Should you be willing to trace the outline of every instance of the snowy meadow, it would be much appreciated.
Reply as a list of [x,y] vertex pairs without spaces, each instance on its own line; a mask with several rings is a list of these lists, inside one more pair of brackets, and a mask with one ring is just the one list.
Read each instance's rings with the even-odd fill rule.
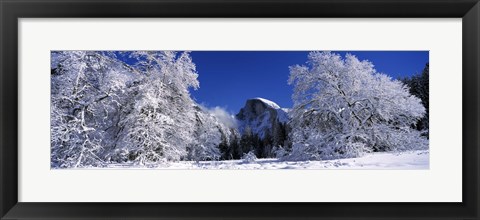
[[196,90],[202,90],[201,84],[212,85],[207,78],[202,83],[202,72],[198,70],[194,57],[188,52],[160,51],[51,51],[51,169],[93,168],[118,169],[336,169],[429,169],[429,126],[428,122],[429,78],[429,66],[428,61],[418,73],[395,78],[376,70],[373,62],[359,58],[353,53],[321,52],[306,52],[303,62],[291,65],[278,62],[286,72],[284,84],[292,88],[287,95],[292,106],[281,106],[262,93],[244,100],[245,104],[233,113],[222,107],[206,105],[191,94]]

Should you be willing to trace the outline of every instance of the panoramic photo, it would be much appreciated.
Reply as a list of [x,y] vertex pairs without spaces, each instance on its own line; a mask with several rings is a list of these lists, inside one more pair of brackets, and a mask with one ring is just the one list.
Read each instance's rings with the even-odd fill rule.
[[429,169],[429,51],[51,51],[51,169],[285,169],[394,169],[398,170]]

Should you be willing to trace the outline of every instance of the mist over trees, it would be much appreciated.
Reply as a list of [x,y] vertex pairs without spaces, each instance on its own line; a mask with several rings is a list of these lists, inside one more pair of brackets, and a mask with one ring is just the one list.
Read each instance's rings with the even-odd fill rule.
[[281,160],[321,160],[337,158],[357,157],[369,152],[386,151],[398,151],[428,148],[428,63],[421,75],[396,81],[385,74],[377,73],[371,62],[358,60],[355,56],[349,54],[344,57],[330,52],[310,52],[307,64],[291,66],[288,83],[294,86],[292,98],[294,103],[293,109],[283,109],[271,101],[260,98],[248,100],[245,108],[235,117],[218,108],[210,109],[195,102],[189,91],[201,88],[196,67],[188,52],[156,51],[113,52],[89,51],[54,51],[51,55],[51,168],[103,167],[113,164],[124,164],[143,167],[154,167],[178,161],[208,161],[242,159],[248,163],[258,158],[277,158]]

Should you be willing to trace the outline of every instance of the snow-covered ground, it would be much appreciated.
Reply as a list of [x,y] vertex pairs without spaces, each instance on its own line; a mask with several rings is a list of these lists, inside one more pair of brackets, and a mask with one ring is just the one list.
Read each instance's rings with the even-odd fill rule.
[[[399,169],[403,170],[420,169],[429,169],[429,150],[419,150],[415,151],[388,153],[383,152],[379,153],[371,153],[359,158],[338,159],[334,160],[314,161],[280,161],[277,159],[258,159],[253,162],[248,163],[242,160],[214,161],[204,161],[200,162],[184,161],[172,163],[164,166],[158,167],[155,169]],[[111,165],[110,168],[132,168],[131,166],[125,165]]]

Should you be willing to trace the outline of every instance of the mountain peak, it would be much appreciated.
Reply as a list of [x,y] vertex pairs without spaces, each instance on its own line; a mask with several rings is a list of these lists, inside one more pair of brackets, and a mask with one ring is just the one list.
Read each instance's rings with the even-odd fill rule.
[[245,105],[236,116],[235,116],[239,123],[239,129],[240,133],[244,133],[244,132],[247,127],[251,130],[253,134],[257,134],[261,137],[264,137],[265,133],[271,133],[275,124],[280,123],[286,123],[288,120],[288,113],[284,110],[278,105],[274,102],[264,98],[256,98],[248,99],[245,104]]
[[258,100],[264,103],[268,106],[275,109],[280,109],[280,106],[274,102],[270,100],[264,98],[258,97],[254,98],[249,100]]

